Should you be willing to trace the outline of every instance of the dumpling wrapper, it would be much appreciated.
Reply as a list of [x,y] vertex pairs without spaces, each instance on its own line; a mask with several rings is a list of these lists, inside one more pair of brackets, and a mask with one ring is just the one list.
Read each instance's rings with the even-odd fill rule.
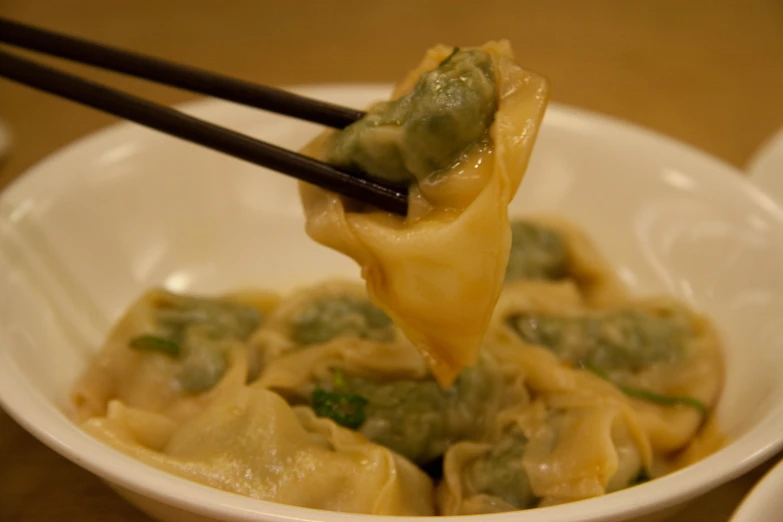
[[[423,354],[437,379],[444,386],[450,385],[462,369],[474,364],[502,286],[510,249],[510,232],[507,207],[522,180],[548,99],[548,86],[545,78],[516,66],[508,41],[487,43],[479,48],[492,57],[499,106],[489,132],[489,143],[471,148],[460,162],[447,171],[434,174],[410,188],[408,217],[402,217],[376,210],[355,211],[338,195],[308,184],[300,183],[300,192],[307,221],[306,231],[316,241],[351,257],[360,264],[370,297],[376,305],[385,310],[408,338]],[[421,74],[434,68],[452,53],[453,47],[437,46],[428,51],[424,59],[394,90],[393,100],[412,89]],[[325,133],[306,146],[302,152],[319,159],[324,159],[330,133]]]
[[[672,361],[666,360],[650,364],[646,369],[630,373],[621,371],[618,375],[625,376],[624,385],[671,397],[688,397],[699,401],[711,409],[715,406],[720,395],[724,373],[720,341],[714,327],[708,319],[671,298],[630,299],[593,309],[584,302],[573,283],[547,283],[535,281],[519,281],[506,285],[495,309],[488,350],[501,357],[503,349],[514,351],[513,345],[519,342],[518,352],[530,362],[538,356],[542,362],[551,357],[557,362],[557,356],[545,348],[533,345],[520,338],[504,323],[507,317],[516,313],[537,312],[567,317],[580,317],[600,310],[631,309],[657,314],[681,314],[687,322],[689,331],[684,340],[684,353],[682,358]],[[670,454],[681,450],[692,441],[702,426],[704,415],[694,408],[663,405],[637,398],[628,397],[653,450],[662,454]],[[558,382],[558,372],[549,372],[560,363],[546,364],[537,364],[527,377],[545,387]],[[580,385],[590,390],[590,384],[586,381]]]
[[[105,416],[110,401],[118,400],[133,408],[162,414],[173,419],[183,420],[202,410],[222,389],[244,383],[246,368],[244,361],[246,349],[243,342],[228,338],[217,341],[231,356],[226,372],[212,389],[201,393],[187,393],[177,383],[177,375],[181,368],[180,360],[149,351],[132,350],[129,346],[131,339],[139,335],[156,331],[157,325],[156,310],[161,301],[168,301],[172,294],[158,287],[144,293],[124,314],[114,327],[100,350],[91,360],[74,385],[71,396],[73,403],[73,416],[80,421],[96,416]],[[265,312],[274,306],[276,299],[272,294],[249,292],[241,295],[227,296],[216,300],[249,306]],[[241,370],[236,367],[242,360]]]
[[[649,458],[649,452],[632,411],[621,404],[617,405],[592,397],[581,396],[577,392],[551,396],[547,406],[538,401],[500,416],[513,419],[525,434],[527,441],[521,455],[515,459],[525,472],[517,487],[527,488],[537,508],[594,497],[624,488],[638,475],[640,468]],[[462,441],[451,446],[444,457],[444,478],[437,488],[436,495],[439,513],[446,516],[470,515],[528,509],[534,506],[521,507],[500,496],[476,488],[467,471],[471,463],[490,452],[493,444],[484,442]],[[503,468],[495,473],[505,477]]]
[[203,411],[180,425],[159,414],[129,408],[119,401],[111,401],[106,417],[93,417],[82,425],[86,431],[113,447],[151,466],[199,483],[253,498],[309,508],[364,514],[410,516],[434,514],[433,487],[429,477],[412,463],[388,449],[370,442],[360,434],[341,427],[329,420],[316,417],[308,407],[291,408],[280,396],[267,390],[242,387],[223,394]]

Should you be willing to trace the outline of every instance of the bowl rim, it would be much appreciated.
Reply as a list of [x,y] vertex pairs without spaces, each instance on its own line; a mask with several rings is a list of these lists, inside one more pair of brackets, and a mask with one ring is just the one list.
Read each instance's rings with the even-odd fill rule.
[[[17,373],[12,372],[11,360],[0,366],[0,400],[0,404],[12,418],[43,443],[75,463],[107,481],[140,495],[191,512],[234,520],[251,520],[262,514],[270,521],[281,522],[296,520],[319,522],[337,522],[367,518],[404,522],[412,522],[430,517],[386,516],[343,513],[288,505],[256,499],[220,490],[185,479],[147,465],[91,437]],[[629,515],[641,515],[662,510],[690,499],[738,476],[770,458],[783,447],[783,410],[770,412],[747,433],[712,455],[683,469],[645,484],[599,497],[534,510],[470,516],[488,522],[524,522],[545,519],[550,522],[617,520]],[[725,183],[731,184],[745,197],[750,199],[783,227],[783,207],[755,185],[734,166],[697,148],[645,127],[608,115],[559,103],[551,102],[544,118],[572,118],[597,128],[609,128],[631,136],[637,141],[656,142],[656,147],[697,160]],[[121,121],[88,134],[53,152],[23,172],[0,193],[0,203],[32,187],[46,186],[46,172],[82,149],[91,147],[103,140],[115,139],[130,131],[153,132],[131,123]],[[325,91],[352,89],[377,91],[381,96],[392,88],[387,83],[323,83],[285,86],[287,90],[308,96],[316,96]],[[219,100],[196,99],[173,106],[179,110],[201,118],[231,103]],[[7,353],[0,349],[0,359]]]

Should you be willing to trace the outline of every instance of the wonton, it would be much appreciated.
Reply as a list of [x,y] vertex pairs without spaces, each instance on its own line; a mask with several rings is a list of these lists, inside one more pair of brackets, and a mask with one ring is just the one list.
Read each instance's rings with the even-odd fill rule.
[[371,300],[383,308],[426,358],[440,384],[450,385],[462,369],[474,364],[502,285],[511,243],[507,207],[522,181],[548,98],[548,84],[542,77],[517,65],[507,41],[466,49],[438,46],[429,50],[422,62],[395,89],[391,100],[371,106],[366,117],[343,131],[326,133],[307,146],[303,152],[345,168],[361,170],[369,176],[410,187],[408,216],[402,217],[372,209],[308,184],[299,185],[307,220],[307,232],[314,240],[354,258],[361,266]]

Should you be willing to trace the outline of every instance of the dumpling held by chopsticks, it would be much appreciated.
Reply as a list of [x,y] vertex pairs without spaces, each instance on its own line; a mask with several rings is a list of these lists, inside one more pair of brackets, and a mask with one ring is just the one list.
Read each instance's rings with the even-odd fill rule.
[[370,106],[366,117],[340,132],[328,131],[306,146],[303,152],[346,169],[360,171],[373,178],[409,188],[408,216],[402,217],[374,209],[313,186],[301,183],[300,190],[307,220],[307,232],[314,240],[354,258],[360,265],[371,299],[386,311],[423,354],[441,385],[451,384],[462,369],[474,363],[500,292],[509,256],[511,238],[507,208],[522,180],[548,99],[547,80],[515,64],[509,44],[503,41],[462,49],[438,45],[427,52],[422,62],[397,85],[390,100]]

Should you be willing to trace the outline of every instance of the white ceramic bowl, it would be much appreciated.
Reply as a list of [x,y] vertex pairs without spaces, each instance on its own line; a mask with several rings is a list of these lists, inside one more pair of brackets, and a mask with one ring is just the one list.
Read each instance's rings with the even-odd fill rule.
[[[111,449],[86,435],[63,414],[70,386],[111,325],[139,292],[161,283],[172,289],[211,292],[247,287],[283,289],[337,275],[359,277],[353,262],[306,239],[294,182],[285,177],[130,124],[120,124],[70,146],[35,167],[0,197],[0,401],[9,413],[44,443],[102,478],[147,513],[164,520],[234,520],[349,522],[367,517],[298,508],[233,495],[168,475]],[[640,486],[600,498],[531,511],[479,516],[479,522],[568,522],[615,521],[663,513],[757,465],[783,446],[783,291],[783,210],[729,166],[682,144],[613,119],[554,104],[548,110],[527,177],[513,206],[513,212],[556,211],[587,229],[624,280],[637,294],[672,293],[715,318],[725,342],[728,376],[718,412],[722,426],[734,440],[728,447],[684,470]],[[317,127],[226,103],[207,101],[188,105],[189,113],[291,148],[301,145],[318,131]],[[353,86],[300,87],[303,94],[359,107],[388,94],[389,86]]]
[[[783,511],[783,459],[764,475],[764,476],[743,501],[731,518],[730,522],[749,522],[772,521],[780,518]],[[748,163],[747,171],[757,185],[761,187],[771,196],[783,203],[783,128],[764,142]]]
[[746,167],[747,172],[751,175],[756,185],[760,187],[766,192],[776,198],[779,202],[783,202],[783,127],[767,139],[762,144],[749,161]]

